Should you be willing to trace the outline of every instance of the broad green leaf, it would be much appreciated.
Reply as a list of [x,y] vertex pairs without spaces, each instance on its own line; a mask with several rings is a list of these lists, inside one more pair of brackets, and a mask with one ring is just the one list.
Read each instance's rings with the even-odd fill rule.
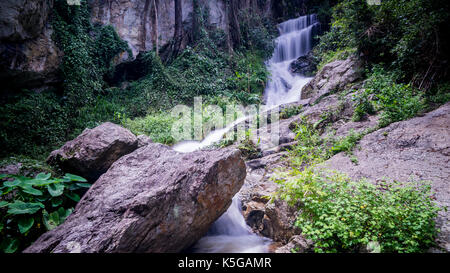
[[62,195],[64,190],[64,184],[58,183],[54,184],[47,185],[48,192],[49,192],[51,196],[56,197]]
[[85,178],[75,175],[68,173],[64,176],[64,178],[69,180],[72,181],[83,182],[87,182],[87,180]]
[[22,182],[18,179],[13,180],[15,181],[5,181],[3,184],[4,186],[9,187],[14,187],[20,185]]
[[39,174],[35,176],[35,179],[42,180],[48,180],[51,176],[51,174],[49,173],[47,174],[43,173],[39,173]]
[[5,238],[2,242],[0,246],[4,253],[12,253],[16,252],[19,246],[19,240],[16,238]]
[[9,177],[11,176],[7,174],[0,174],[0,179],[10,178]]
[[27,184],[35,186],[44,186],[54,183],[54,181],[52,180],[45,180],[37,179],[33,179],[29,181],[28,180]]
[[42,203],[27,203],[20,201],[15,201],[14,203],[10,203],[8,206],[8,213],[11,214],[17,215],[18,214],[33,214],[40,210],[40,209],[45,207]]
[[18,221],[18,225],[20,233],[24,234],[25,233],[33,226],[34,222],[34,218],[32,217],[21,217]]
[[7,206],[8,206],[9,203],[6,201],[0,201],[0,208]]
[[58,212],[56,211],[49,214],[47,213],[49,212],[44,211],[43,216],[43,220],[45,227],[46,225],[47,230],[51,230],[57,227],[60,223],[60,217]]
[[52,207],[57,207],[61,205],[63,201],[61,198],[53,198],[51,199]]
[[90,188],[92,185],[88,183],[76,183],[76,185],[82,188]]
[[80,196],[78,194],[71,192],[69,192],[65,194],[67,197],[76,202],[79,202],[80,200]]
[[36,189],[30,186],[26,187],[22,187],[22,191],[29,194],[37,196],[39,196],[43,195],[42,191]]
[[60,207],[57,212],[58,212],[60,219],[61,223],[64,222],[67,217],[71,214],[73,210],[72,208],[66,209],[65,209],[62,207]]

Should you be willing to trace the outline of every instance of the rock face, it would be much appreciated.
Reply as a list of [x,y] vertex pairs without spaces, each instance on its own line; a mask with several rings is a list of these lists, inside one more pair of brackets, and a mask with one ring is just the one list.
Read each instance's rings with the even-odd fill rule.
[[60,63],[61,58],[61,53],[51,39],[52,29],[49,21],[53,0],[46,0],[42,1],[34,0],[4,0],[1,5],[0,12],[0,80],[5,83],[3,89],[23,87],[28,88],[38,87],[57,82],[56,70]]
[[322,97],[334,92],[338,92],[348,87],[348,85],[355,83],[361,77],[361,73],[360,69],[361,65],[359,61],[354,57],[352,56],[343,61],[339,60],[326,64],[308,84],[303,87],[301,95],[301,99],[311,98],[311,103],[315,103]]
[[[153,49],[151,34],[153,29],[157,26],[158,36],[158,44],[160,48],[172,39],[174,32],[175,16],[174,1],[156,1],[158,18],[156,26],[152,25],[150,12],[153,1],[131,0],[106,1],[100,0],[91,0],[90,4],[92,11],[91,18],[93,22],[99,23],[105,25],[112,25],[123,40],[127,41],[135,57],[141,51],[147,51]],[[218,0],[199,0],[198,3],[201,8],[208,11],[208,20],[210,24],[225,31],[228,31],[228,13],[224,1]],[[191,27],[193,6],[193,0],[182,0],[182,19],[186,31]],[[251,7],[257,10],[261,13],[270,13],[271,1],[266,1],[262,6],[255,0],[249,1],[240,1],[241,8],[247,8]]]
[[178,252],[190,246],[206,233],[211,224],[228,208],[234,195],[240,190],[246,176],[245,165],[238,150],[230,150],[200,151],[188,154],[181,154],[161,144],[151,144],[123,157],[113,164],[106,174],[101,176],[83,197],[65,223],[55,229],[44,234],[24,252]]
[[[432,181],[432,188],[436,193],[436,200],[440,206],[450,207],[450,167],[450,102],[438,109],[429,113],[422,117],[417,117],[410,120],[395,123],[385,128],[374,132],[364,137],[359,144],[362,149],[355,149],[354,155],[358,160],[358,165],[353,164],[349,158],[343,154],[338,154],[325,163],[325,167],[346,173],[355,179],[367,178],[373,181],[385,178],[395,179],[400,181],[421,180]],[[437,222],[441,232],[437,240],[440,246],[450,252],[450,212],[441,212]]]
[[127,129],[112,123],[108,122],[92,129],[85,129],[82,134],[73,140],[68,142],[59,149],[52,152],[46,161],[50,164],[58,165],[63,171],[80,175],[91,181],[95,181],[99,176],[106,172],[111,165],[118,159],[123,156],[132,152],[138,148],[138,138]]
[[313,63],[312,59],[311,52],[310,53],[304,56],[299,57],[298,59],[291,63],[289,67],[291,72],[297,74],[307,76],[312,76],[316,68]]

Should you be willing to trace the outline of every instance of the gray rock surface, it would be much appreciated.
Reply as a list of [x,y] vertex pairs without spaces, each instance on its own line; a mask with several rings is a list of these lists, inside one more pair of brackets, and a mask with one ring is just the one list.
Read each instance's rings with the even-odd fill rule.
[[79,175],[91,181],[95,181],[99,176],[106,172],[111,165],[122,156],[130,153],[138,148],[138,138],[128,130],[118,125],[108,122],[106,122],[92,129],[85,129],[81,135],[65,144],[59,149],[52,152],[46,161],[50,164],[58,165],[63,171]]
[[[367,178],[373,181],[388,178],[401,181],[424,180],[432,182],[432,188],[436,193],[435,197],[438,204],[444,207],[450,207],[450,103],[447,104],[423,116],[400,122],[394,123],[387,127],[374,132],[364,137],[359,143],[360,149],[355,149],[353,153],[358,160],[357,166],[351,162],[350,158],[342,153],[335,156],[325,163],[325,167],[346,173],[351,177],[355,179]],[[446,212],[442,211],[437,221],[438,226],[442,230],[436,242],[443,248],[450,252],[450,211]]]
[[51,10],[53,6],[53,0],[4,0],[1,5],[0,12],[0,78],[4,83],[3,89],[14,88],[34,88],[58,82],[57,69],[61,61],[61,53],[51,38],[53,30],[49,21]]
[[116,161],[107,172],[98,179],[83,197],[65,223],[41,236],[34,244],[24,251],[29,253],[42,252],[178,252],[190,246],[203,236],[214,221],[227,210],[233,197],[240,189],[246,176],[245,165],[238,150],[227,149],[211,151],[200,151],[188,154],[181,154],[162,144],[150,144]]
[[144,135],[139,135],[137,136],[138,144],[138,148],[140,148],[148,145],[152,143],[153,143],[151,139],[148,136]]
[[356,58],[351,56],[345,60],[339,60],[326,64],[308,84],[303,87],[301,94],[301,99],[311,98],[311,103],[314,103],[323,97],[332,93],[341,91],[353,84],[362,76],[361,63]]

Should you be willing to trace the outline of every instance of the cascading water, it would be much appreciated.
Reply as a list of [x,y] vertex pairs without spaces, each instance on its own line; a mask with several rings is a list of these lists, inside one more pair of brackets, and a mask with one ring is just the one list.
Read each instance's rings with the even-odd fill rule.
[[311,79],[300,75],[294,75],[289,71],[289,67],[292,62],[301,56],[305,55],[311,50],[312,44],[312,32],[314,27],[319,25],[315,15],[307,15],[298,18],[289,20],[279,25],[280,36],[276,40],[276,46],[272,58],[268,61],[267,66],[271,76],[265,91],[265,101],[268,106],[279,105],[294,102],[299,100],[302,87]]
[[[271,73],[271,77],[265,91],[265,97],[266,105],[274,107],[282,104],[294,102],[299,100],[301,89],[311,78],[291,74],[288,66],[299,57],[308,53],[311,49],[313,27],[317,25],[316,15],[307,15],[295,19],[289,20],[279,25],[280,36],[276,40],[276,47],[272,57],[266,64]],[[200,239],[192,249],[194,252],[207,253],[211,253],[215,252],[222,253],[262,253],[267,251],[271,240],[255,235],[247,225],[241,211],[239,196],[235,196],[230,207],[213,225],[206,236]],[[194,151],[220,141],[227,132],[233,128],[235,124],[244,121],[247,117],[238,120],[224,128],[212,132],[202,141],[184,141],[174,146],[173,149],[182,152],[186,153]]]
[[267,252],[268,247],[271,242],[269,239],[258,236],[252,232],[250,227],[246,223],[242,215],[239,198],[235,196],[230,207],[213,225],[210,229],[207,235],[200,239],[193,248],[193,252],[208,253],[263,253]]

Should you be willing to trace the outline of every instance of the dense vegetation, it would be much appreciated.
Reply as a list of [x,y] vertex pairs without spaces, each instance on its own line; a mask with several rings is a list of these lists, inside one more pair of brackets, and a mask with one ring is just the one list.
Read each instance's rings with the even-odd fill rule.
[[375,184],[365,180],[353,181],[343,174],[329,171],[318,165],[337,153],[344,152],[349,156],[354,164],[358,164],[357,159],[352,156],[352,151],[362,137],[377,128],[372,128],[360,133],[350,132],[347,137],[337,138],[330,136],[323,137],[314,126],[303,119],[295,128],[297,144],[290,150],[289,160],[290,166],[285,172],[278,172],[272,179],[281,186],[276,195],[299,209],[299,213],[295,225],[301,229],[303,235],[314,241],[314,251],[319,252],[420,252],[427,251],[429,247],[434,245],[434,239],[437,233],[434,220],[440,208],[434,203],[430,183],[413,181],[404,182],[392,181],[385,181]]
[[33,177],[28,177],[20,175],[0,175],[1,180],[7,179],[0,188],[0,194],[3,198],[0,202],[0,234],[2,239],[0,242],[0,251],[7,253],[12,253],[18,250],[22,250],[35,240],[43,233],[54,228],[63,222],[73,210],[73,208],[80,199],[80,195],[90,186],[84,178],[71,174],[67,174],[62,178],[52,178],[50,173],[40,173]]
[[[332,61],[353,55],[364,62],[364,79],[354,97],[355,107],[353,121],[361,121],[368,115],[381,113],[379,126],[360,133],[351,132],[344,138],[322,137],[317,127],[327,122],[333,113],[324,113],[318,124],[308,124],[304,119],[295,128],[298,143],[290,152],[290,169],[274,178],[280,185],[280,197],[301,208],[296,225],[302,229],[304,235],[314,240],[317,252],[354,252],[368,246],[369,251],[404,252],[420,252],[431,246],[436,232],[433,220],[438,210],[430,198],[430,186],[421,182],[407,183],[392,182],[373,185],[365,181],[355,182],[340,174],[331,174],[313,167],[341,151],[351,156],[353,149],[364,135],[394,122],[410,118],[448,101],[450,87],[448,71],[449,44],[448,27],[450,2],[443,0],[383,0],[380,5],[368,5],[366,0],[338,0],[318,1],[285,0],[274,3],[275,18],[264,18],[246,9],[237,11],[239,30],[231,43],[223,30],[208,24],[208,9],[196,6],[194,12],[195,29],[191,29],[188,46],[180,51],[166,53],[170,46],[133,56],[126,42],[122,41],[112,26],[95,25],[90,22],[87,1],[83,0],[81,6],[69,6],[65,0],[56,0],[51,21],[54,30],[53,39],[64,54],[60,68],[61,85],[41,91],[23,90],[5,98],[0,117],[0,157],[4,159],[0,165],[22,162],[21,175],[2,175],[0,189],[0,249],[7,253],[21,250],[45,231],[53,228],[67,217],[87,186],[83,178],[68,174],[63,175],[43,162],[48,153],[87,128],[91,128],[105,121],[112,121],[130,129],[133,133],[149,135],[153,141],[168,144],[176,142],[171,135],[172,118],[168,110],[178,104],[192,105],[194,96],[202,96],[204,106],[215,104],[223,108],[227,104],[260,104],[268,73],[263,63],[272,53],[276,28],[273,20],[280,21],[308,13],[316,13],[322,25],[322,35],[315,37],[318,43],[311,55],[319,69]],[[261,156],[249,130],[239,148],[248,159]],[[301,106],[283,109],[280,116],[284,119],[300,114]],[[130,78],[121,70],[128,65],[139,66],[139,72]]]
[[246,10],[240,11],[242,40],[241,45],[230,54],[226,44],[225,32],[207,24],[208,9],[200,7],[197,11],[200,21],[198,37],[175,58],[163,62],[155,51],[146,52],[137,57],[143,71],[139,78],[128,82],[121,79],[112,86],[107,81],[115,75],[114,64],[125,51],[129,57],[132,53],[125,42],[120,39],[111,26],[100,26],[90,23],[88,6],[84,0],[81,6],[69,6],[65,0],[59,0],[55,2],[52,22],[54,29],[54,39],[59,47],[65,54],[60,68],[61,76],[64,80],[61,88],[51,89],[40,92],[25,90],[8,98],[0,114],[1,129],[0,134],[1,158],[12,154],[29,156],[33,158],[44,159],[50,151],[78,134],[86,127],[93,127],[104,121],[120,123],[138,133],[148,133],[157,141],[169,144],[173,142],[167,129],[170,125],[170,118],[165,111],[178,104],[193,104],[193,96],[204,96],[204,104],[213,104],[223,105],[234,102],[248,104],[260,102],[265,83],[268,75],[263,62],[273,49],[273,38],[276,33],[275,25],[268,19],[262,19]]

